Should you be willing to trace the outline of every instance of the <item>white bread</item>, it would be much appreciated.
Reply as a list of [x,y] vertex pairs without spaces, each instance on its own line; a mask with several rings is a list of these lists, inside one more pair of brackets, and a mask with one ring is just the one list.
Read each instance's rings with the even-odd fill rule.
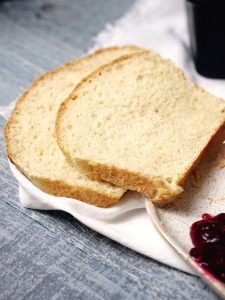
[[114,187],[109,184],[91,180],[68,162],[58,146],[54,133],[56,115],[59,107],[62,102],[72,91],[78,82],[97,68],[103,64],[108,63],[124,54],[137,52],[142,50],[134,46],[125,46],[117,49],[117,47],[99,50],[95,53],[60,67],[45,74],[33,82],[27,91],[21,96],[14,109],[5,127],[5,135],[7,154],[11,161],[18,167],[20,171],[32,181],[37,187],[50,194],[57,196],[61,196],[75,198],[96,206],[105,207],[118,201],[126,190],[118,187]]
[[160,205],[173,201],[183,190],[182,185],[186,177],[197,161],[212,138],[225,122],[225,102],[213,96],[185,78],[181,70],[175,67],[173,63],[151,52],[144,52],[136,54],[131,54],[101,68],[81,82],[65,102],[61,105],[57,120],[56,132],[59,144],[64,153],[75,163],[79,163],[80,167],[89,175],[124,188],[141,192],[149,199]]

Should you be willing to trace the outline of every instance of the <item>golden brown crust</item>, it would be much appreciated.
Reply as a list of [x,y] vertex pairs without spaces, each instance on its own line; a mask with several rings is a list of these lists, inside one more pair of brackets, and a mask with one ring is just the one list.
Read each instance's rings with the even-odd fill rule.
[[[144,194],[148,198],[152,201],[156,203],[160,206],[170,202],[178,196],[183,190],[180,186],[176,186],[173,191],[169,190],[165,185],[161,187],[164,190],[163,195],[160,199],[157,197],[158,191],[152,182],[151,182],[145,177],[120,169],[110,166],[94,163],[87,160],[77,158],[76,161],[84,171],[89,176],[96,179],[105,181],[124,188],[140,192]],[[104,65],[100,67],[81,81],[74,90],[65,101],[61,104],[57,114],[56,120],[55,127],[56,136],[58,144],[62,151],[69,160],[74,161],[70,154],[65,148],[61,141],[60,134],[60,124],[63,113],[67,110],[67,107],[70,101],[74,101],[76,98],[79,91],[83,85],[87,82],[91,80],[101,72],[108,69],[115,64],[122,62],[128,59],[133,56],[138,56],[151,51],[145,51],[133,54],[125,55],[115,60],[108,64]],[[157,56],[157,54],[153,54]]]
[[[9,146],[9,141],[8,132],[9,128],[13,122],[13,118],[14,114],[16,114],[17,110],[21,104],[26,98],[30,91],[31,90],[36,86],[43,80],[51,76],[56,73],[60,72],[65,69],[69,67],[73,67],[81,63],[85,60],[87,60],[95,56],[103,53],[109,51],[113,51],[117,49],[120,49],[121,47],[117,47],[116,46],[112,47],[99,49],[92,53],[87,56],[65,63],[65,64],[54,69],[49,71],[35,79],[31,84],[27,90],[22,94],[16,103],[14,108],[4,128],[4,133],[6,145],[6,153],[9,158],[14,162],[14,160],[13,156],[10,151]],[[132,48],[137,49],[137,51],[141,49],[139,48],[134,45],[127,45],[122,47],[126,48]]]
[[119,201],[121,199],[118,197],[115,198],[109,195],[103,194],[92,189],[86,187],[78,186],[72,186],[72,187],[61,181],[52,181],[48,179],[42,178],[30,178],[30,179],[33,183],[35,185],[42,190],[47,193],[58,197],[65,197],[77,199],[88,204],[100,207],[107,207]]
[[[140,192],[157,205],[162,206],[168,203],[172,202],[183,192],[183,188],[180,186],[184,184],[187,177],[192,170],[196,167],[212,142],[220,133],[223,128],[223,123],[211,137],[208,143],[190,167],[186,171],[183,175],[175,185],[170,185],[170,183],[162,180],[157,182],[151,181],[146,177],[128,171],[123,169],[116,168],[113,166],[104,165],[99,163],[94,163],[90,161],[83,159],[76,159],[76,161],[86,174],[90,176],[95,179],[102,180],[124,188]],[[159,192],[159,186],[161,190]]]
[[[195,161],[190,166],[179,180],[174,185],[170,185],[170,183],[162,180],[157,182],[151,181],[146,177],[128,171],[123,169],[116,168],[113,166],[105,165],[87,160],[83,159],[76,158],[76,162],[84,171],[87,175],[94,179],[102,180],[124,188],[140,192],[153,202],[158,206],[162,206],[166,204],[174,201],[183,191],[182,186],[190,173],[197,166],[204,154],[207,150],[209,146],[213,141],[220,133],[223,128],[224,124],[222,124],[215,132],[211,137],[209,141],[205,147],[199,154]],[[159,185],[161,190],[159,192]]]
[[221,124],[220,125],[217,129],[216,129],[214,133],[210,138],[208,142],[199,154],[194,162],[188,167],[186,171],[183,175],[179,180],[177,183],[179,185],[183,185],[185,181],[190,173],[192,171],[197,167],[205,153],[206,153],[209,147],[217,137],[219,135],[220,135],[222,129],[223,129],[225,122]]
[[121,192],[121,195],[117,197],[113,197],[110,195],[102,194],[89,188],[75,185],[71,186],[62,181],[56,180],[51,180],[47,178],[43,178],[30,176],[25,174],[21,168],[15,162],[14,164],[19,171],[32,182],[35,186],[39,188],[43,191],[51,195],[59,197],[64,197],[73,198],[94,206],[105,208],[119,201],[121,197],[124,193]]
[[183,188],[179,186],[161,178],[152,178],[152,180],[142,175],[112,166],[100,164],[101,163],[94,163],[90,161],[82,159],[76,159],[76,161],[84,171],[88,175],[95,179],[102,180],[127,189],[140,192],[146,197],[159,206],[161,206],[167,203],[172,202],[175,198],[183,192]]
[[[133,45],[127,45],[122,47],[112,47],[100,49],[89,55],[73,61],[67,63],[42,75],[33,81],[29,87],[22,95],[18,100],[5,126],[4,131],[5,140],[6,148],[6,153],[8,157],[26,177],[30,179],[35,185],[44,191],[50,194],[58,196],[70,197],[80,199],[81,201],[101,207],[106,207],[118,201],[120,197],[118,198],[114,198],[109,195],[99,193],[95,191],[88,188],[84,188],[76,186],[68,186],[66,183],[58,181],[52,181],[47,179],[39,178],[31,178],[28,174],[24,174],[23,170],[19,166],[10,148],[10,138],[9,131],[14,121],[14,115],[17,114],[19,107],[29,94],[29,92],[43,80],[50,77],[55,74],[64,70],[65,69],[71,68],[80,64],[85,60],[87,60],[95,56],[103,53],[107,51],[113,51],[117,49],[125,48],[129,49],[132,48],[137,49],[138,52],[141,49]],[[121,191],[121,196],[123,194]]]
[[[183,184],[188,175],[194,168],[202,157],[211,141],[217,134],[224,125],[224,123],[217,128],[202,151],[199,154],[196,159],[187,169],[177,182],[172,185],[165,181],[161,180],[160,185],[161,185],[160,189],[151,181],[146,177],[116,167],[94,162],[84,159],[76,158],[76,161],[84,172],[91,177],[96,179],[105,181],[124,188],[140,192],[144,194],[148,198],[159,206],[162,206],[173,201],[182,193],[183,189],[180,185],[184,185]],[[61,119],[68,106],[70,101],[75,101],[79,92],[83,85],[90,81],[100,73],[105,70],[109,70],[111,66],[126,60],[134,56],[134,58],[150,51],[144,51],[142,52],[126,55],[125,55],[108,64],[102,66],[85,78],[79,83],[71,94],[61,105],[57,115],[55,130],[58,144],[65,155],[72,161],[74,159],[65,148],[61,140],[60,125]],[[182,70],[178,69],[184,78],[185,77]],[[196,85],[197,89],[201,87]]]
[[[124,188],[140,192],[157,205],[162,206],[168,203],[172,202],[183,192],[183,188],[181,187],[192,170],[196,168],[204,154],[207,150],[209,146],[213,141],[220,133],[223,128],[224,124],[222,124],[211,137],[208,143],[190,167],[186,171],[176,184],[172,189],[168,182],[162,181],[161,182],[157,181],[157,186],[154,186],[154,182],[143,176],[121,169],[113,167],[114,166],[103,165],[99,163],[94,163],[90,161],[83,159],[76,159],[76,161],[86,174],[96,179],[105,181]],[[159,193],[159,182],[163,191]],[[158,193],[160,196],[158,198]]]
[[[21,104],[26,98],[30,91],[32,89],[36,86],[43,80],[51,76],[56,73],[60,72],[65,69],[72,67],[81,63],[85,60],[87,60],[95,56],[103,53],[109,51],[113,51],[117,49],[120,49],[122,47],[118,47],[114,46],[115,47],[102,48],[97,50],[93,53],[92,53],[87,56],[68,62],[63,65],[58,67],[43,74],[34,80],[25,92],[21,95],[16,103],[14,108],[4,128],[4,133],[6,144],[6,152],[8,156],[13,162],[13,158],[10,154],[10,152],[8,142],[8,130],[10,126],[13,121],[13,117],[17,110]],[[137,49],[137,51],[141,49],[137,47],[134,45],[125,45],[127,46],[123,46],[123,48],[132,48]]]

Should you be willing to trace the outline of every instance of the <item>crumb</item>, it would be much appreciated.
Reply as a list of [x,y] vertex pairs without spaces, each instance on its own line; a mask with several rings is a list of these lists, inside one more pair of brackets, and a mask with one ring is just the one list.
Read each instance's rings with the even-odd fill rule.
[[201,183],[201,181],[203,177],[203,167],[200,165],[199,165],[191,172],[190,179],[191,186],[195,187],[199,187]]
[[207,197],[208,201],[209,199],[209,204],[212,204],[213,203],[215,199],[211,197]]
[[207,196],[207,198],[209,202],[209,204],[212,204],[214,201],[214,203],[217,202],[224,202],[225,198],[223,197],[218,198],[214,198],[210,196]]

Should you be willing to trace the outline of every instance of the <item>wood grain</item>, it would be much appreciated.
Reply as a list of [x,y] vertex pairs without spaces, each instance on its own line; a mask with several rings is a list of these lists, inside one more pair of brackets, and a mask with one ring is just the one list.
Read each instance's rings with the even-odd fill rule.
[[[142,299],[218,299],[198,278],[172,269],[136,253],[118,244],[91,230],[66,213],[37,211],[22,208],[19,202],[17,185],[10,172],[4,152],[4,141],[1,133],[0,140],[0,193],[1,197],[0,206],[0,299]],[[25,87],[39,74],[64,62],[85,53],[92,43],[92,39],[103,27],[108,22],[112,22],[123,14],[134,1],[105,0],[51,0],[23,0],[19,1],[0,1],[0,105],[4,105],[16,99]],[[0,119],[1,132],[4,125],[4,120]]]

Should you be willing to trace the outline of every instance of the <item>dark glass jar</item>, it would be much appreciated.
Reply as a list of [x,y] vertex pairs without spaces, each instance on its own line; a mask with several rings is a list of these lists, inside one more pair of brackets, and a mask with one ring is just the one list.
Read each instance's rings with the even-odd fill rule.
[[189,30],[192,50],[196,69],[200,74],[206,77],[213,78],[225,79],[225,0],[186,0],[188,23]]

